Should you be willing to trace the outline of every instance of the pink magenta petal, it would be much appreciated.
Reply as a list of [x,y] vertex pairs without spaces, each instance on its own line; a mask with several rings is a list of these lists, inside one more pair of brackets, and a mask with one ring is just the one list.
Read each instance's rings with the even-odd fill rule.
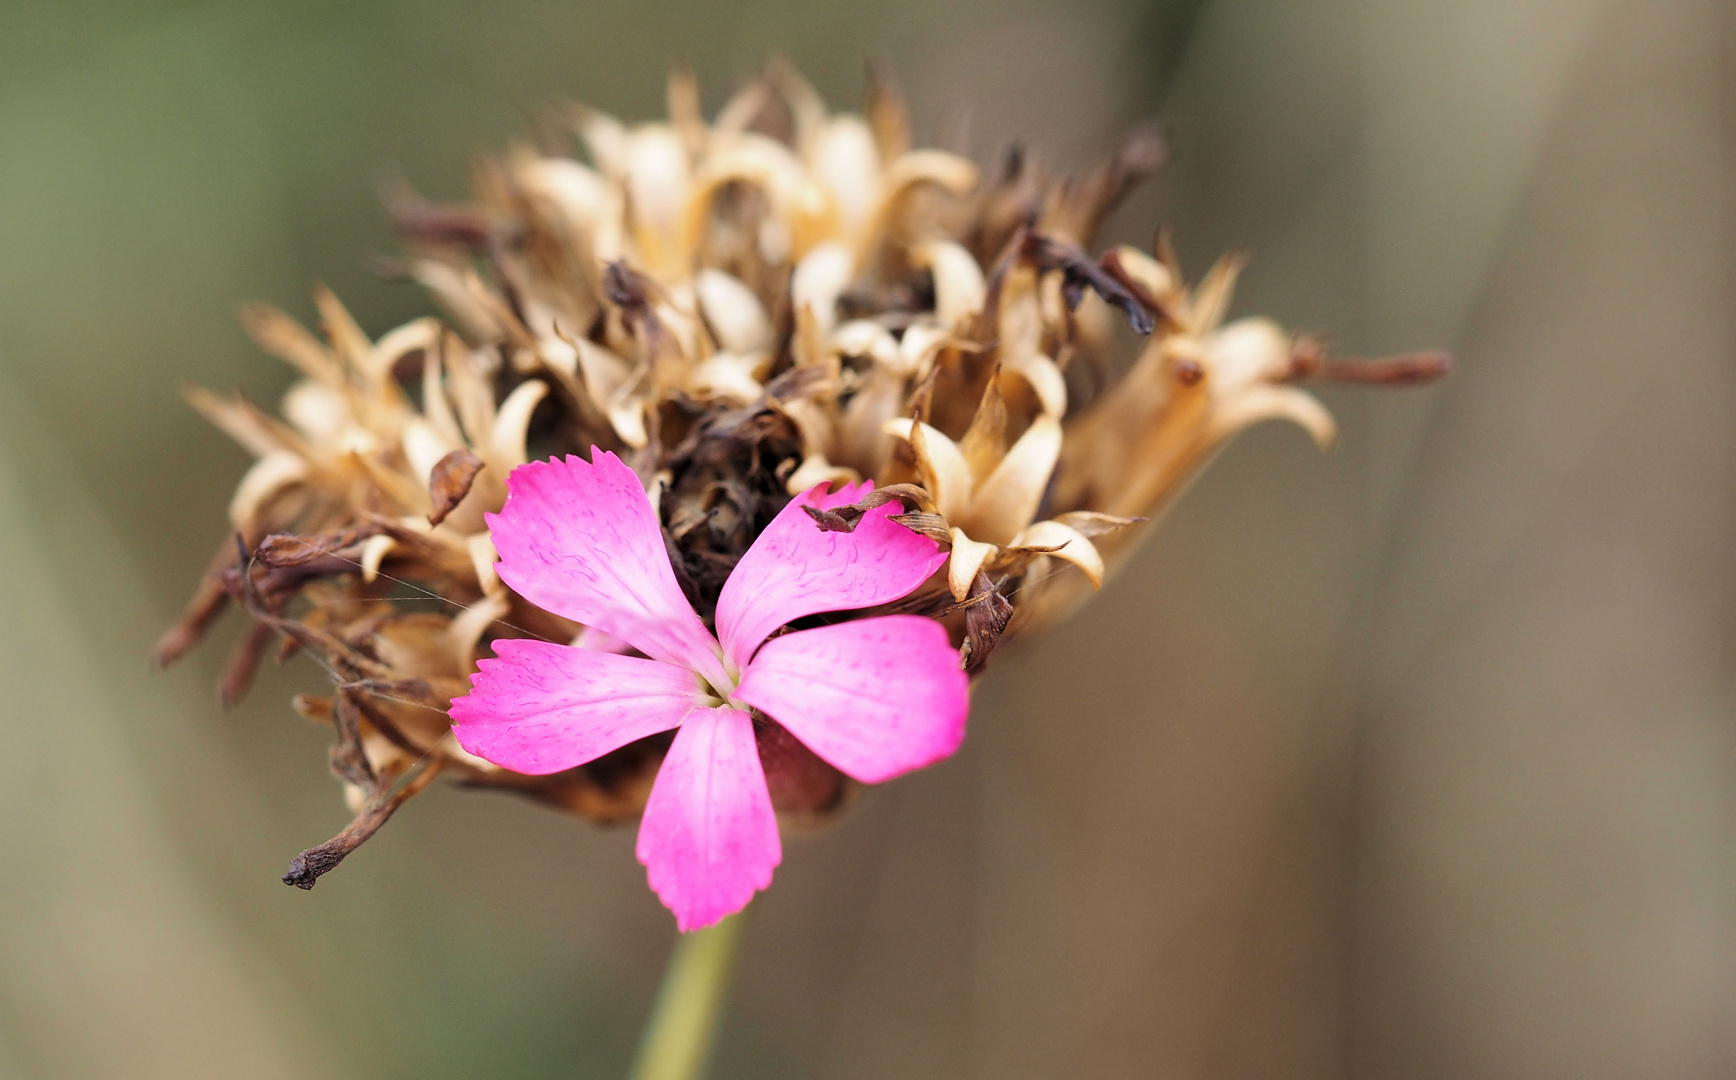
[[682,932],[706,927],[746,906],[757,890],[767,887],[781,858],[781,844],[749,713],[735,708],[696,708],[682,724],[660,768],[644,812],[637,843],[637,858],[647,867],[650,886],[675,916]]
[[625,641],[652,658],[690,666],[716,683],[725,678],[715,642],[677,585],[656,515],[636,475],[612,454],[594,449],[592,463],[571,455],[563,461],[534,462],[514,469],[507,479],[509,496],[501,512],[486,517],[500,560],[496,571],[509,587],[537,605]]
[[791,501],[755,540],[726,581],[719,599],[715,621],[729,662],[743,669],[761,642],[777,627],[807,615],[869,607],[906,596],[931,575],[947,558],[932,540],[887,519],[902,509],[896,502],[867,511],[852,533],[822,531],[802,508],[806,505],[826,509],[855,502],[872,487],[868,484],[827,495],[820,484]]
[[468,695],[453,700],[450,709],[454,735],[465,750],[503,767],[527,774],[548,774],[577,766],[640,738],[675,727],[703,699],[696,675],[688,668],[657,661],[527,639],[500,639],[493,643],[498,659],[482,659]]
[[733,696],[774,718],[825,761],[857,780],[875,784],[950,756],[963,741],[968,710],[968,680],[942,626],[932,620],[907,614],[863,619],[792,633],[767,641],[747,667]]

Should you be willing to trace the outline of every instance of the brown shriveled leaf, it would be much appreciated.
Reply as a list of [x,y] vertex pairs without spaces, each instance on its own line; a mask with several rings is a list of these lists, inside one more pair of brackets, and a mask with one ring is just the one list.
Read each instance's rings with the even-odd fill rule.
[[315,560],[359,543],[384,531],[383,525],[375,523],[367,523],[332,533],[319,535],[273,534],[264,538],[254,552],[254,558],[263,566],[273,569],[304,567]]
[[803,509],[813,520],[820,530],[826,532],[853,533],[862,511],[854,506],[845,507],[835,510],[822,510],[815,507],[804,505]]
[[938,513],[929,492],[919,486],[910,484],[890,484],[878,488],[867,495],[857,504],[865,511],[895,500],[901,501],[907,508],[926,513]]
[[460,448],[445,455],[434,467],[430,476],[429,493],[432,508],[428,516],[430,526],[438,526],[467,496],[476,477],[485,464],[480,457],[468,448]]
[[943,544],[951,543],[951,531],[945,518],[938,514],[919,512],[910,512],[891,516],[891,520],[911,530]]
[[1006,628],[1013,612],[1013,605],[1000,593],[998,584],[991,582],[986,574],[979,571],[972,583],[969,596],[965,602],[966,641],[961,649],[961,658],[965,671],[974,674],[982,669]]
[[895,501],[901,502],[923,518],[932,517],[939,518],[932,500],[923,488],[909,484],[892,484],[874,490],[857,503],[824,511],[810,506],[802,507],[822,531],[851,533],[863,514],[875,507]]

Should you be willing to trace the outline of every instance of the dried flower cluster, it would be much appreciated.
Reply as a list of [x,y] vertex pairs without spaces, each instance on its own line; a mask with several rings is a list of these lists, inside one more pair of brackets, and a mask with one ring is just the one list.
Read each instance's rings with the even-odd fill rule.
[[[690,74],[671,77],[668,122],[629,127],[587,108],[560,115],[588,158],[522,148],[478,166],[473,205],[440,206],[400,193],[390,207],[409,251],[388,269],[426,285],[446,312],[371,340],[330,293],[317,292],[323,341],[271,308],[248,308],[243,319],[260,345],[300,371],[276,418],[239,397],[189,390],[191,403],[257,457],[230,503],[231,533],[183,616],[158,645],[158,662],[176,660],[234,600],[253,620],[220,686],[226,701],[240,696],[267,650],[315,654],[336,682],[330,695],[297,697],[297,711],[337,730],[331,761],[358,817],[342,835],[299,856],[284,879],[307,888],[442,771],[466,784],[510,789],[599,821],[641,813],[669,736],[641,739],[576,768],[531,777],[471,756],[453,739],[446,710],[498,638],[596,642],[601,633],[529,603],[501,582],[483,514],[501,509],[508,472],[534,458],[615,450],[650,492],[681,591],[708,622],[732,568],[793,495],[823,481],[877,483],[855,504],[810,510],[818,528],[848,532],[873,508],[897,502],[895,521],[938,542],[950,557],[932,582],[885,610],[942,619],[970,672],[979,672],[1003,632],[1030,630],[1062,613],[1125,556],[1146,523],[1224,439],[1260,419],[1290,418],[1325,446],[1335,435],[1330,415],[1294,382],[1320,376],[1404,383],[1440,372],[1433,355],[1357,366],[1324,359],[1318,343],[1258,318],[1223,324],[1240,262],[1224,259],[1191,289],[1161,234],[1155,251],[1087,252],[1102,218],[1132,184],[1161,165],[1164,146],[1150,130],[1134,131],[1115,155],[1070,177],[1045,177],[1012,153],[987,177],[965,157],[911,147],[905,110],[887,80],[871,77],[866,117],[830,114],[809,85],[775,64],[704,122]],[[844,803],[854,783],[762,716],[755,727],[774,806],[790,820],[826,815]]]

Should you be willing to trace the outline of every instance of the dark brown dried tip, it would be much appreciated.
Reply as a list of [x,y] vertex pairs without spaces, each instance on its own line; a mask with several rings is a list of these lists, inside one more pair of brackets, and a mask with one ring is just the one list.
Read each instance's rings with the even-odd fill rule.
[[649,311],[650,297],[646,279],[623,260],[616,260],[606,264],[603,281],[604,292],[609,301],[622,309],[630,318],[639,316]]
[[1099,263],[1104,271],[1138,300],[1142,307],[1164,321],[1167,329],[1174,330],[1185,327],[1184,312],[1174,308],[1163,299],[1153,295],[1125,269],[1118,251],[1113,249],[1103,255]]
[[1063,274],[1062,294],[1070,310],[1077,307],[1087,288],[1095,292],[1107,303],[1123,312],[1134,331],[1142,335],[1150,334],[1154,328],[1152,312],[1114,276],[1077,246],[1033,232],[1026,235],[1023,252],[1043,271],[1058,270]]
[[430,497],[432,508],[427,520],[431,526],[438,526],[467,496],[478,473],[484,466],[483,460],[468,448],[461,448],[448,453],[435,465],[430,477]]
[[293,860],[282,879],[284,883],[305,890],[311,889],[323,875],[333,869],[359,846],[373,836],[403,803],[423,790],[440,772],[443,759],[431,757],[414,776],[394,791],[384,791],[371,800],[343,831],[328,841],[304,851]]

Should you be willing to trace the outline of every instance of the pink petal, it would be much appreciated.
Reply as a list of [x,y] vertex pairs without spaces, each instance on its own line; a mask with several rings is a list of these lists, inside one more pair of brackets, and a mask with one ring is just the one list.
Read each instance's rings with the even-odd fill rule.
[[824,760],[856,780],[875,784],[950,756],[963,741],[968,710],[968,680],[942,626],[931,619],[906,615],[867,618],[788,634],[766,642],[746,669],[733,696],[774,718]]
[[687,667],[529,639],[499,639],[493,644],[498,658],[481,660],[469,694],[453,700],[450,709],[454,735],[465,750],[503,767],[527,774],[546,774],[578,766],[640,738],[675,727],[703,698],[696,675]]
[[496,571],[509,587],[537,605],[625,641],[654,659],[688,665],[717,683],[724,678],[715,642],[677,585],[657,518],[635,474],[612,454],[592,449],[592,463],[571,455],[563,461],[534,462],[514,469],[507,479],[509,497],[500,513],[486,516],[500,560]]
[[696,708],[682,724],[662,764],[645,809],[637,842],[637,858],[647,867],[650,886],[675,916],[682,932],[706,927],[746,906],[756,891],[767,887],[781,858],[781,844],[749,714],[737,708]]
[[862,517],[852,533],[822,531],[802,508],[810,505],[825,509],[855,502],[872,487],[867,484],[827,495],[822,484],[793,499],[762,532],[735,567],[720,594],[715,620],[728,660],[739,669],[746,666],[759,644],[777,627],[806,615],[868,607],[900,598],[914,590],[947,560],[934,541],[887,519],[901,510],[897,502],[874,508]]

